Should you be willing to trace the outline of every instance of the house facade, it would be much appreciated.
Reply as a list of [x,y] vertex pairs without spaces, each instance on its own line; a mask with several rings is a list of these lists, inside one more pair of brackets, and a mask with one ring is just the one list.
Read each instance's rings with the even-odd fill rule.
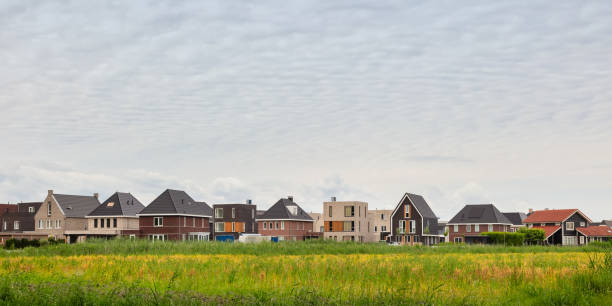
[[419,195],[409,193],[405,193],[391,214],[391,230],[390,241],[402,244],[415,245],[434,245],[444,241],[444,227],[438,224],[438,218],[423,197]]
[[130,193],[116,192],[85,217],[88,219],[88,238],[102,238],[125,237],[135,238],[139,236],[139,220],[137,214],[144,209],[144,205]]
[[44,235],[58,239],[64,239],[68,243],[72,243],[85,241],[88,228],[88,223],[85,217],[88,214],[100,205],[97,192],[91,196],[56,194],[52,190],[48,190],[48,194],[40,207],[34,215],[35,228],[34,233],[38,235]]
[[204,202],[197,202],[184,191],[167,189],[137,214],[139,223],[139,233],[140,237],[156,241],[175,240],[209,240],[211,232],[210,225],[210,221],[212,218],[212,209]]
[[391,218],[392,210],[377,210],[368,210],[367,214],[367,218],[368,230],[370,237],[367,241],[386,241],[390,233],[391,225]]
[[458,243],[487,243],[489,239],[481,234],[487,232],[510,232],[513,225],[514,224],[492,204],[468,204],[447,223],[449,242]]
[[34,231],[35,227],[34,216],[40,207],[42,203],[40,202],[32,202],[28,203],[20,203],[15,205],[17,209],[6,212],[0,216],[1,231],[5,233],[20,233],[26,231]]
[[240,235],[245,234],[257,234],[258,230],[256,220],[256,205],[253,205],[251,201],[247,199],[247,204],[217,204],[213,205],[214,215],[214,240],[219,241],[235,241],[239,239]]
[[[581,245],[586,244],[585,235],[578,229],[584,229],[590,226],[592,222],[587,216],[577,209],[555,209],[549,210],[541,210],[533,211],[523,222],[528,228],[538,228],[545,231],[545,243],[553,245]],[[585,234],[589,230],[584,230]]]
[[316,213],[310,212],[309,215],[314,221],[313,230],[313,232],[321,233],[321,235],[324,231],[324,224],[323,217],[321,213]]
[[256,218],[259,234],[266,236],[270,236],[272,241],[287,240],[304,240],[318,237],[314,232],[314,226],[315,220],[296,203],[294,201],[292,196],[279,200],[273,205],[262,215]]
[[348,241],[369,242],[370,236],[368,230],[367,221],[368,203],[357,201],[337,201],[333,196],[330,202],[324,202],[323,209],[324,232],[323,235],[324,239],[329,239],[339,241]]

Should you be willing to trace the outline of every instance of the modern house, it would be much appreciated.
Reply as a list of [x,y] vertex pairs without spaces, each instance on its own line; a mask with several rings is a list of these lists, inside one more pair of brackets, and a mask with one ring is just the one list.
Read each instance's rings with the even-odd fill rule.
[[257,234],[256,213],[256,205],[253,205],[251,200],[247,200],[245,204],[213,204],[214,214],[214,240],[219,241],[234,241],[239,239],[240,235],[245,234]]
[[447,224],[449,238],[450,242],[459,243],[488,243],[488,238],[480,234],[486,232],[510,232],[514,224],[492,204],[468,204],[451,219]]
[[510,229],[510,232],[517,232],[521,227],[525,227],[524,223],[523,225],[523,220],[527,218],[527,214],[520,212],[506,212],[502,214],[513,223]]
[[88,220],[88,238],[108,238],[125,236],[132,238],[139,236],[139,217],[136,215],[144,209],[144,205],[130,193],[116,192],[105,201],[86,216]]
[[560,245],[581,245],[586,243],[584,234],[582,234],[577,229],[583,229],[589,226],[592,222],[587,216],[577,209],[555,209],[549,210],[543,210],[533,211],[523,222],[528,228],[539,228],[545,231],[545,240],[547,244]]
[[204,202],[197,202],[184,191],[167,189],[137,214],[139,223],[140,236],[153,240],[209,240],[210,234],[210,224],[212,217],[212,210],[210,206]]
[[42,204],[42,202],[31,202],[29,203],[21,203],[13,205],[16,209],[12,209],[8,212],[4,212],[1,216],[1,232],[5,232],[20,233],[26,231],[34,231],[35,227],[34,216]]
[[367,241],[385,241],[390,234],[391,226],[390,227],[392,210],[377,210],[368,210],[367,215],[368,232],[370,233],[370,237]]
[[258,233],[265,236],[270,236],[272,241],[287,240],[304,240],[312,238],[316,238],[321,234],[315,234],[313,226],[315,222],[308,213],[305,212],[298,204],[294,202],[293,197],[289,197],[280,199],[273,205],[262,215],[257,217]]
[[330,202],[324,202],[323,209],[324,233],[324,239],[331,239],[339,241],[350,241],[367,242],[371,237],[368,231],[367,221],[368,203],[356,201],[336,201],[336,197],[332,197]]
[[309,215],[314,221],[313,230],[313,232],[322,233],[324,232],[324,226],[323,217],[321,213],[316,213],[310,212]]
[[35,234],[44,235],[58,239],[65,239],[67,243],[83,242],[86,238],[88,227],[88,221],[85,217],[92,211],[100,205],[97,192],[91,196],[56,194],[52,190],[48,190],[48,194],[41,206],[35,214],[34,218],[36,225]]
[[444,241],[444,227],[438,224],[438,218],[423,197],[419,195],[409,193],[405,193],[391,214],[391,230],[390,241],[402,244],[417,245],[434,245]]

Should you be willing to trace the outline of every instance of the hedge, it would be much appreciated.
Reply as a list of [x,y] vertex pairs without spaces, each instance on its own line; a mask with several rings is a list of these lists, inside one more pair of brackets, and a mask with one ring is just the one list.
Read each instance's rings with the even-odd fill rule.
[[486,232],[481,235],[488,237],[490,242],[494,244],[502,244],[514,246],[518,246],[523,245],[525,234],[521,233],[494,232]]

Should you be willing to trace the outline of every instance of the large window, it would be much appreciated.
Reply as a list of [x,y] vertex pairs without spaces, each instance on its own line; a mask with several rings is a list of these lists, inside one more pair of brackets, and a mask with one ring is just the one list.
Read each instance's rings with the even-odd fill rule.
[[488,227],[488,232],[493,232],[494,228],[493,230],[493,224],[489,224]]
[[566,222],[566,230],[572,230],[576,229],[574,227],[574,222]]
[[480,232],[480,228],[479,224],[475,224],[474,227],[474,232]]
[[355,213],[354,215],[355,209],[354,211],[354,206],[345,206],[344,209],[344,216],[347,217],[354,217]]
[[382,232],[386,232],[387,231],[386,226],[381,226],[381,230]]
[[452,226],[454,227],[454,232],[458,232],[459,230],[459,226],[457,225]]
[[163,217],[154,217],[154,227],[163,227]]
[[405,233],[406,231],[406,221],[404,220],[400,220],[399,223],[399,232],[401,233]]
[[415,220],[409,220],[410,232],[411,234],[415,234],[416,232],[416,224]]
[[44,229],[44,220],[40,219],[38,221],[38,228],[40,229]]
[[224,222],[215,222],[215,232],[223,232],[225,231],[224,226]]
[[55,220],[55,227],[56,229],[60,229],[61,227],[61,220]]
[[98,228],[98,219],[93,219],[94,228]]
[[468,224],[466,226],[466,232],[471,232],[471,226],[472,225]]
[[223,208],[215,208],[215,218],[223,218]]

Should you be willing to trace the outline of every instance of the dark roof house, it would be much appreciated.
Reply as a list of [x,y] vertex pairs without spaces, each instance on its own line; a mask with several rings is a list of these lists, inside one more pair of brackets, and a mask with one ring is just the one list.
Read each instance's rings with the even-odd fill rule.
[[451,219],[448,223],[448,225],[453,224],[474,224],[478,223],[489,224],[513,224],[513,222],[511,221],[492,204],[468,204]]
[[527,218],[527,216],[525,213],[519,212],[506,212],[502,214],[506,217],[506,218],[512,222],[512,224],[516,226],[523,225],[523,220]]
[[212,217],[212,209],[206,202],[197,202],[184,191],[178,190],[167,189],[154,200],[150,204],[140,211],[137,215],[188,215]]
[[284,220],[307,221],[314,221],[307,212],[306,212],[297,204],[291,199],[286,198],[282,198],[261,215],[257,215],[257,220]]
[[112,195],[105,201],[91,212],[88,216],[135,216],[144,209],[144,205],[130,193],[117,192]]
[[72,195],[60,194],[53,194],[61,210],[65,217],[74,218],[83,218],[99,206],[100,204],[98,200],[97,195],[91,196]]
[[394,242],[413,245],[415,244],[434,245],[442,242],[444,231],[444,226],[438,223],[438,218],[424,198],[420,195],[409,193],[405,193],[391,214],[390,223],[391,234],[388,238]]

